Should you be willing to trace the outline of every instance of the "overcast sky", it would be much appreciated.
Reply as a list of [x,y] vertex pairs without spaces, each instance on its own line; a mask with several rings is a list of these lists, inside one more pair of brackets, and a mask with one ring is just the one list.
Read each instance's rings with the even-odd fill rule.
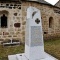
[[44,0],[52,4],[53,5],[54,5],[60,0]]

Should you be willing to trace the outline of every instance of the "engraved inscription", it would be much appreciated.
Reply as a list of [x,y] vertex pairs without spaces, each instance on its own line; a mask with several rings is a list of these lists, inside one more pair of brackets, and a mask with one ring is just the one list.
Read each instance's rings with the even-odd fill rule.
[[43,45],[42,34],[41,27],[39,26],[32,26],[31,29],[31,47],[36,46],[42,46]]

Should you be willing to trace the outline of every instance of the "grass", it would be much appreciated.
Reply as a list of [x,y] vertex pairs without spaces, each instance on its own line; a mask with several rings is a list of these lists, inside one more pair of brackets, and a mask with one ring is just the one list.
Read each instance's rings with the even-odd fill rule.
[[10,55],[22,53],[24,52],[24,45],[19,45],[21,46],[12,46],[6,47],[0,46],[0,60],[8,60],[8,57],[7,59],[8,55]]
[[[56,40],[50,40],[44,41],[44,45],[45,49],[46,52],[52,55],[60,60],[60,39]],[[8,60],[7,57],[9,55],[21,53],[25,52],[24,51],[24,45],[19,45],[21,46],[14,46],[6,47],[0,46],[0,60]]]
[[59,59],[60,60],[60,39],[56,40],[51,40],[45,41],[45,45],[44,43],[45,47],[45,51],[55,57]]

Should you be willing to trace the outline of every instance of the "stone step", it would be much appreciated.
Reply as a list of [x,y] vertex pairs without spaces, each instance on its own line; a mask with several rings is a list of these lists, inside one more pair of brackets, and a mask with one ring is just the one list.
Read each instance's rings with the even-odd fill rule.
[[17,60],[16,55],[9,55],[8,58],[8,60]]
[[[8,60],[30,60],[28,59],[27,59],[24,53],[22,54],[10,55],[8,56]],[[40,60],[59,60],[50,55],[46,53],[45,54],[45,58],[39,59]]]

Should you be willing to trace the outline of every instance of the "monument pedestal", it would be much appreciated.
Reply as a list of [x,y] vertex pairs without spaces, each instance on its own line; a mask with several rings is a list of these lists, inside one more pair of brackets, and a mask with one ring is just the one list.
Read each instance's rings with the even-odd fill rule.
[[[26,58],[28,57],[25,56],[25,53],[21,54],[11,55],[8,56],[9,60],[30,60]],[[59,60],[46,53],[45,54],[45,58],[38,59],[41,60]],[[36,55],[36,57],[37,57],[37,56]]]
[[27,10],[27,18],[26,25],[25,38],[25,53],[23,54],[10,55],[8,56],[9,60],[58,60],[48,54],[44,52],[44,48],[43,35],[42,25],[41,16],[40,10],[34,7],[29,7]]

